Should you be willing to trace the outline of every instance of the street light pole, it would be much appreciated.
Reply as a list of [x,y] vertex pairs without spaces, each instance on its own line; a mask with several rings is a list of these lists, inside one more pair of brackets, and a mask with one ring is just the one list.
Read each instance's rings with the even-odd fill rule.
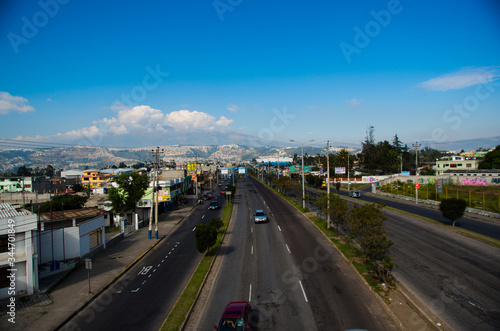
[[[294,142],[301,144],[302,148],[302,194],[302,201],[303,209],[305,209],[305,187],[304,162],[304,143],[302,143],[292,140],[289,141]],[[312,142],[315,140],[311,140],[307,142]]]
[[330,175],[329,156],[329,141],[327,141],[327,154],[326,152],[327,160],[327,179],[326,183],[327,189],[327,212],[328,216],[327,221],[327,228],[330,228],[330,211],[329,213],[330,205]]

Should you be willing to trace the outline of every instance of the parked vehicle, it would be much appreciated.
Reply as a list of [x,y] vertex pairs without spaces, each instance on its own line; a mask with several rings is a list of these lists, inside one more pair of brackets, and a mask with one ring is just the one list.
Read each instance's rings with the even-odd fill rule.
[[360,198],[360,192],[358,191],[350,191],[349,193],[349,197],[358,198]]
[[218,325],[213,328],[220,331],[232,331],[236,330],[240,331],[247,330],[251,329],[252,307],[248,302],[244,301],[238,301],[234,302],[230,302],[225,308]]
[[254,217],[254,221],[255,223],[266,222],[268,221],[267,217],[264,211],[262,210],[256,210]]

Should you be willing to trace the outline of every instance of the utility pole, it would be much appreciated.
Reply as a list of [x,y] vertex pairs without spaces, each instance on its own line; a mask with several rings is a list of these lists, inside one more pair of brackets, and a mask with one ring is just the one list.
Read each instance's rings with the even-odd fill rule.
[[419,142],[417,140],[415,144],[412,144],[413,148],[414,146],[416,150],[416,164],[415,175],[418,176],[418,148],[422,145],[417,143]]
[[[158,172],[159,162],[160,148],[157,146],[156,150],[152,150],[152,155],[155,159],[154,164],[153,183],[153,187],[151,201],[151,211],[149,227],[148,235],[148,239],[151,239],[152,229],[152,224],[153,214],[154,212],[155,228],[155,239],[158,239],[158,192]],[[165,151],[162,148],[161,152]]]
[[330,211],[329,213],[330,205],[330,175],[329,156],[329,142],[327,139],[327,146],[326,151],[327,151],[326,155],[327,159],[327,179],[326,183],[327,189],[327,228],[330,228]]
[[348,193],[350,190],[350,172],[348,171],[350,171],[349,167],[350,169],[349,165],[350,167],[349,155],[350,153],[348,149],[347,148],[348,158],[347,166],[348,180]]
[[[291,142],[295,142],[301,144],[302,150],[302,204],[304,210],[306,208],[305,203],[305,186],[304,163],[304,143],[298,142],[294,140],[290,140]],[[314,140],[315,139],[305,142],[313,142]]]

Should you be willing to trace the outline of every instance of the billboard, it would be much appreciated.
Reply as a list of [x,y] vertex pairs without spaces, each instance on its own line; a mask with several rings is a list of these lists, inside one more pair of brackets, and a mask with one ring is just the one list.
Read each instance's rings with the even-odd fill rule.
[[346,167],[335,167],[335,174],[345,174],[346,172]]
[[247,173],[247,169],[244,167],[239,167],[238,170],[238,174],[245,174]]
[[199,169],[200,164],[194,163],[187,163],[187,170],[189,171],[193,171],[197,169],[198,167]]

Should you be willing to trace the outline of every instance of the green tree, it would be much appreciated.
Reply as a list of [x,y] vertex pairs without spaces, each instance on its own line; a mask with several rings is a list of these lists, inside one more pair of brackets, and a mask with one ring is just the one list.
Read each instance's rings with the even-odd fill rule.
[[46,202],[41,205],[39,211],[43,213],[44,212],[56,211],[67,210],[82,209],[87,201],[87,197],[83,197],[78,195],[62,195],[54,197],[52,200]]
[[454,198],[448,199],[443,199],[440,204],[440,210],[443,216],[448,219],[452,222],[452,226],[455,227],[456,220],[463,216],[467,207],[467,203],[466,200]]
[[78,183],[72,186],[72,190],[76,192],[80,192],[84,191],[85,188],[84,187],[81,183]]
[[362,167],[372,172],[377,168],[377,151],[375,143],[374,134],[374,127],[370,126],[367,131],[365,140],[362,144],[362,150],[360,154],[360,163]]
[[403,151],[403,144],[399,139],[398,135],[396,133],[395,135],[392,144],[392,145],[397,152],[400,153]]
[[146,173],[142,175],[138,173],[133,172],[131,173],[122,173],[117,177],[115,182],[118,184],[118,188],[113,187],[108,190],[108,197],[112,204],[114,210],[119,213],[123,213],[127,210],[133,210],[135,213],[136,204],[143,196],[149,184],[149,179]]
[[45,176],[52,177],[55,175],[55,170],[53,166],[51,165],[47,165],[47,167],[46,167],[44,172]]
[[347,220],[347,210],[348,210],[346,202],[340,198],[341,197],[337,194],[330,193],[330,207],[328,212],[336,227],[336,234],[338,237],[339,227],[342,227],[345,238],[348,244],[347,231],[348,233],[348,225],[346,224]]
[[195,233],[196,249],[201,253],[205,252],[216,243],[217,237],[217,232],[216,228],[208,224],[199,224],[196,226]]
[[352,210],[350,216],[351,224],[352,228],[349,236],[357,242],[363,251],[366,260],[371,262],[377,265],[377,272],[379,277],[386,280],[388,276],[388,272],[393,268],[394,264],[389,255],[389,249],[394,243],[386,237],[384,226],[386,215],[382,212],[383,204],[376,205],[374,204],[365,204]]
[[222,219],[217,217],[212,217],[210,221],[210,226],[213,226],[216,230],[220,229],[223,225],[223,223]]
[[32,169],[29,168],[25,166],[20,166],[22,167],[19,167],[16,173],[17,176],[31,176],[32,174]]
[[500,169],[500,145],[498,145],[494,150],[486,154],[483,161],[482,161],[478,164],[479,169]]

